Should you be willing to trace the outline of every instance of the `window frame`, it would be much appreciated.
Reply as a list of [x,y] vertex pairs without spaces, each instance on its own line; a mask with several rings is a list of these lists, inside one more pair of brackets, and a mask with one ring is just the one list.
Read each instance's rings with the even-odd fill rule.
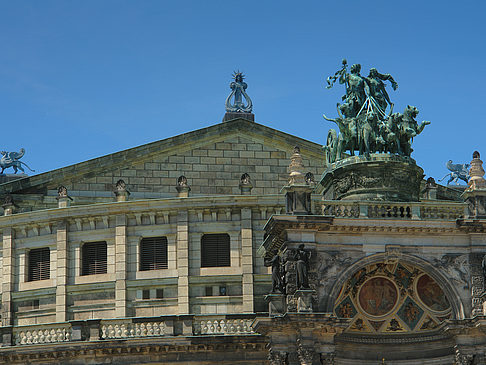
[[[168,269],[169,264],[168,253],[168,240],[167,236],[156,236],[154,237],[145,237],[141,238],[139,245],[139,261],[138,270],[143,271],[164,270]],[[151,255],[148,251],[149,251],[152,250]],[[159,243],[156,241],[160,239]],[[151,245],[153,247],[148,247]],[[158,248],[157,246],[160,244]]]
[[[43,247],[29,250],[27,254],[27,282],[32,282],[46,280],[50,280],[50,247]],[[33,257],[32,253],[38,253],[38,261],[34,263],[33,261]],[[36,278],[33,272],[35,264],[37,264],[37,269],[38,273]]]
[[[201,247],[200,245],[201,258],[200,267],[204,268],[227,267],[231,267],[231,236],[227,233],[206,233],[201,236]],[[217,241],[207,241],[211,239],[215,240]],[[220,239],[216,239],[218,235]]]
[[[94,242],[87,242],[82,245],[81,250],[81,271],[80,276],[86,276],[102,274],[108,274],[108,246],[106,241],[96,241]],[[90,248],[95,249],[95,257],[92,263],[87,262],[88,258],[87,256],[88,252],[85,252]],[[103,247],[101,248],[95,248],[97,247]]]

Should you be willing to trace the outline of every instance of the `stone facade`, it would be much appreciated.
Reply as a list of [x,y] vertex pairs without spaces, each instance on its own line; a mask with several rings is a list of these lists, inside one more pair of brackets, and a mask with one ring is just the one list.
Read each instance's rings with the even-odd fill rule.
[[[338,176],[324,166],[324,155],[319,145],[243,119],[238,119],[53,171],[0,184],[0,192],[7,196],[0,221],[1,311],[0,362],[68,364],[91,363],[286,364],[485,364],[484,274],[482,262],[486,247],[485,223],[482,218],[484,191],[478,161],[474,161],[478,178],[464,193],[466,201],[460,199],[461,192],[420,180],[419,167],[413,166],[415,185],[397,200],[365,186],[351,186],[359,191],[354,198],[333,195],[338,180],[347,177],[345,172]],[[371,155],[371,166],[387,158],[382,155]],[[148,257],[157,258],[159,266],[144,266]],[[367,190],[373,190],[374,200],[364,199]],[[268,264],[276,256],[281,264]],[[211,260],[221,254],[221,261]]]

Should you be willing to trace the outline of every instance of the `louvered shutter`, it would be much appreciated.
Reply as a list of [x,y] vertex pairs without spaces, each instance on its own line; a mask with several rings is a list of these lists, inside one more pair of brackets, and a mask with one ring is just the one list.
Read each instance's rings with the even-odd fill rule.
[[228,234],[206,234],[202,236],[201,243],[201,267],[219,267],[230,266],[230,238]]
[[91,243],[85,243],[82,248],[82,275],[86,275],[101,274],[107,273],[107,246],[106,242],[93,242]]
[[50,278],[50,250],[47,246],[46,248],[33,249],[29,251],[28,274],[28,281],[46,280]]
[[142,238],[140,245],[140,271],[164,269],[168,269],[168,260],[167,247],[168,243],[166,237],[152,237],[148,238]]

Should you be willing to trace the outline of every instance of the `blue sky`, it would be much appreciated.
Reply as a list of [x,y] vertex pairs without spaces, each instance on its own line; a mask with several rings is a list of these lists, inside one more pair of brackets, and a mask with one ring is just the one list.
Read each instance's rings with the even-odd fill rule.
[[24,147],[27,151],[23,160],[40,173],[221,122],[232,72],[237,69],[244,71],[257,122],[322,144],[332,123],[323,120],[322,115],[336,116],[336,105],[344,91],[341,84],[330,90],[325,88],[325,79],[339,68],[343,57],[351,64],[361,62],[363,75],[373,66],[383,73],[391,73],[399,85],[397,91],[388,90],[396,111],[402,111],[408,103],[420,109],[419,119],[433,122],[415,140],[413,157],[428,175],[439,179],[447,173],[445,162],[451,158],[455,163],[469,162],[473,151],[477,149],[486,156],[485,131],[486,78],[485,73],[486,5],[484,1],[445,2],[441,1],[261,1],[0,1],[0,112],[3,128],[0,150],[14,151]]

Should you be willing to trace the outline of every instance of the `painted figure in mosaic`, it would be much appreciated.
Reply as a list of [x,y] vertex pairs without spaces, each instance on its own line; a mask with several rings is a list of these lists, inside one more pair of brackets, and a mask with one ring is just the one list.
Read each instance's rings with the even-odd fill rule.
[[414,119],[418,114],[418,109],[413,106],[407,106],[403,113],[392,113],[394,106],[386,89],[388,80],[393,90],[397,90],[398,84],[390,74],[382,74],[375,68],[370,69],[368,77],[360,76],[361,64],[352,65],[348,74],[347,67],[347,61],[343,59],[342,68],[327,79],[328,84],[327,88],[331,88],[336,80],[345,85],[346,94],[342,97],[343,103],[337,103],[338,118],[329,118],[323,114],[324,119],[338,124],[339,132],[331,128],[328,134],[325,150],[327,163],[332,163],[341,160],[346,152],[353,156],[356,150],[361,155],[369,155],[373,153],[384,153],[397,154],[410,157],[413,150],[411,146],[414,137],[421,133],[430,122],[425,121],[420,124]]
[[[252,113],[252,102],[250,98],[246,92],[247,87],[247,83],[244,82],[244,75],[238,71],[233,73],[234,81],[230,83],[231,93],[227,98],[225,103],[226,111],[231,112]],[[246,101],[246,106],[243,100],[244,97]],[[234,99],[233,104],[230,100]]]
[[14,152],[0,151],[0,153],[2,156],[0,159],[0,167],[1,169],[0,174],[3,174],[4,170],[11,166],[14,170],[15,175],[19,170],[24,173],[25,171],[22,166],[23,165],[27,167],[30,171],[35,172],[35,170],[32,170],[27,164],[19,160],[25,155],[25,149],[21,148],[19,152]]
[[297,289],[309,289],[308,275],[309,267],[309,263],[311,252],[304,249],[305,245],[301,244],[295,252],[294,255],[294,259],[296,262],[296,281]]

